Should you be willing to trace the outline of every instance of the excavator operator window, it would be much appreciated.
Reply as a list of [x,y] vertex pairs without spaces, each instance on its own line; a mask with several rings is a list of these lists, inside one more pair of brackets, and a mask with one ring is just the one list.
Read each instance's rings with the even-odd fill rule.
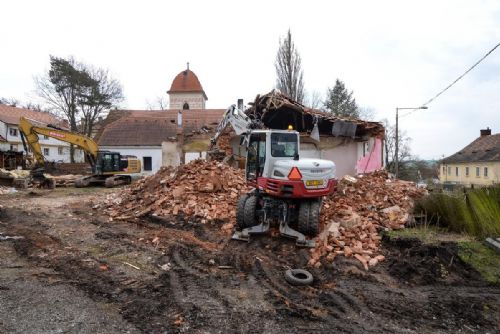
[[298,153],[298,139],[296,133],[271,133],[271,153],[273,157],[295,157]]
[[265,134],[253,134],[250,139],[247,151],[247,179],[252,180],[256,179],[258,177],[262,176],[263,168],[264,170],[266,151],[265,153],[266,141]]

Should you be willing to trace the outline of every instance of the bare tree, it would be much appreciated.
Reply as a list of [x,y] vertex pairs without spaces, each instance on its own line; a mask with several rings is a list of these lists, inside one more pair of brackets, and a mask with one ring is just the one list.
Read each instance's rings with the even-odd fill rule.
[[[384,141],[385,149],[385,161],[386,169],[391,172],[394,172],[395,168],[395,148],[396,142],[395,133],[395,126],[390,124],[388,120],[384,119],[382,122],[385,128],[385,137]],[[400,167],[412,157],[411,152],[411,138],[407,136],[406,132],[399,130],[399,144],[398,155]]]
[[306,94],[306,96],[304,104],[312,109],[316,109],[318,110],[322,108],[323,104],[323,98],[320,92],[316,91],[314,91],[309,94]]
[[157,96],[155,100],[156,101],[152,103],[146,99],[147,109],[152,111],[155,110],[167,110],[169,105],[167,100],[162,96]]
[[12,107],[16,107],[20,104],[19,100],[18,100],[14,98],[6,98],[0,97],[0,104],[7,105]]
[[283,39],[280,38],[279,47],[275,63],[275,67],[277,76],[277,83],[276,87],[282,92],[297,102],[302,103],[304,99],[304,93],[303,72],[301,68],[301,58],[293,42],[290,30],[288,30],[287,36]]
[[359,117],[360,119],[368,121],[372,121],[375,119],[375,115],[376,113],[374,108],[368,107],[358,107],[358,111]]

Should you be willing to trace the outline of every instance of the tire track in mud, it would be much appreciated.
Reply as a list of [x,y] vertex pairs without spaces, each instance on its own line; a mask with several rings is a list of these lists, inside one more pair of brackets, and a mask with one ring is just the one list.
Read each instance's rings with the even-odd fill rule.
[[184,319],[189,322],[183,326],[183,330],[201,330],[204,332],[243,332],[247,333],[252,332],[259,333],[263,330],[258,322],[254,322],[250,329],[248,320],[239,322],[234,319],[244,319],[246,313],[238,309],[238,305],[234,303],[234,300],[222,293],[225,289],[230,280],[223,276],[216,280],[213,273],[207,273],[205,268],[199,265],[207,260],[198,251],[180,246],[173,249],[172,254],[172,264],[174,265],[168,274],[170,285],[176,305],[182,310]]

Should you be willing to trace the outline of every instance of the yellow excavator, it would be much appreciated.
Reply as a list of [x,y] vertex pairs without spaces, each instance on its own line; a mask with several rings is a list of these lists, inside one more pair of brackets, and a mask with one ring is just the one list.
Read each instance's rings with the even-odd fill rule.
[[92,169],[92,175],[85,176],[75,181],[75,187],[85,187],[91,185],[104,185],[108,187],[131,183],[133,174],[141,172],[141,162],[137,157],[129,155],[122,155],[118,152],[104,151],[99,150],[98,144],[94,140],[87,136],[75,133],[50,124],[42,124],[37,121],[21,117],[20,119],[19,128],[25,151],[28,152],[28,147],[30,148],[39,167],[32,170],[32,177],[38,182],[46,185],[52,189],[53,183],[45,179],[43,175],[44,167],[47,163],[42,151],[39,141],[39,135],[50,137],[65,142],[72,144],[84,151]]

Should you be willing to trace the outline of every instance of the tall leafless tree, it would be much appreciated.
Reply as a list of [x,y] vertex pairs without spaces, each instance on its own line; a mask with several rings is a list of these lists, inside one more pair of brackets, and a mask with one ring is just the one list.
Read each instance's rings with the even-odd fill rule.
[[282,92],[297,102],[302,103],[304,99],[304,92],[303,71],[301,67],[301,58],[293,42],[290,30],[288,32],[284,39],[280,39],[278,52],[276,57],[275,66],[277,77],[277,83],[276,87]]
[[[386,169],[391,172],[394,172],[395,168],[395,146],[396,142],[395,137],[395,126],[390,124],[386,118],[382,122],[385,128],[385,137],[384,141],[385,149],[385,161]],[[399,129],[399,145],[398,152],[399,164],[402,165],[412,157],[411,152],[411,138],[407,136],[405,132]]]

